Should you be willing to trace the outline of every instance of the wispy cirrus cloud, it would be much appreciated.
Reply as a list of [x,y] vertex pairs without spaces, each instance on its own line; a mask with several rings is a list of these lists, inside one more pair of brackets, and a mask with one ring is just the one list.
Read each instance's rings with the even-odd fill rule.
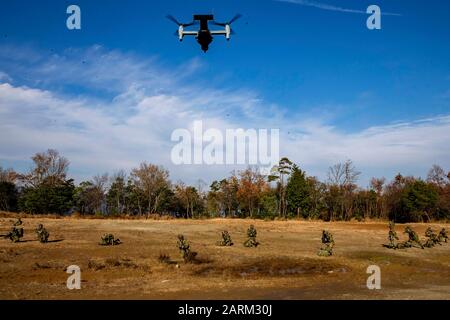
[[[249,89],[235,91],[225,87],[218,88],[190,79],[180,79],[179,75],[195,69],[199,62],[168,68],[152,58],[96,47],[76,50],[77,54],[72,55],[70,50],[54,56],[40,57],[31,65],[26,65],[26,59],[17,65],[1,62],[0,70],[7,68],[8,77],[0,78],[0,162],[15,164],[46,148],[55,148],[71,160],[71,173],[78,181],[104,171],[129,170],[144,161],[165,165],[171,172],[172,179],[193,183],[199,178],[209,181],[226,176],[231,170],[244,168],[246,166],[174,166],[170,160],[171,150],[175,143],[170,140],[172,131],[179,128],[191,129],[194,121],[202,120],[205,128],[214,128],[224,131],[233,128],[281,128],[280,155],[289,157],[309,173],[324,178],[328,167],[337,162],[351,158],[363,173],[363,186],[373,175],[390,177],[400,171],[405,174],[424,175],[433,162],[444,165],[450,163],[450,115],[444,115],[431,118],[384,124],[349,133],[333,125],[332,119],[302,114],[285,113],[281,106],[265,101],[261,96]],[[27,69],[27,82],[15,81]],[[86,88],[75,94],[66,88]],[[95,93],[99,90],[109,93],[100,97]]]
[[[339,12],[346,13],[367,14],[366,10],[354,9],[346,8],[315,1],[301,0],[276,0],[274,1],[291,3],[303,6],[313,7],[319,9]],[[393,16],[401,16],[401,14],[395,13],[386,12],[382,11],[382,15]]]
[[[210,127],[221,129],[246,127],[245,122],[254,123],[261,113],[257,111],[260,106],[258,97],[249,90],[218,89],[185,79],[199,68],[199,62],[194,60],[176,67],[168,68],[151,57],[141,57],[130,54],[95,46],[84,49],[71,49],[59,54],[41,55],[35,52],[38,57],[32,64],[27,64],[27,60],[19,61],[15,57],[12,62],[5,56],[0,63],[0,69],[7,68],[10,73],[22,79],[16,84],[10,77],[0,79],[0,161],[14,163],[27,159],[37,151],[55,147],[71,160],[73,173],[79,181],[102,171],[128,170],[144,161],[163,164],[178,178],[193,182],[195,176],[219,177],[238,167],[219,168],[215,167],[173,167],[170,160],[171,148],[176,144],[170,140],[172,131],[179,128],[191,128],[194,121],[202,120],[206,129]],[[12,48],[8,48],[7,53],[13,52]],[[106,94],[98,95],[99,91]],[[0,56],[3,51],[0,46]]]

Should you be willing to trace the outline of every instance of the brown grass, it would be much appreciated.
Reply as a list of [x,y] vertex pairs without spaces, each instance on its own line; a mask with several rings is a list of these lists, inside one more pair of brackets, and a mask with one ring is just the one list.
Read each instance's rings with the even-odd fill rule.
[[[450,299],[450,244],[424,250],[412,249],[394,251],[381,247],[387,240],[387,226],[385,222],[342,222],[334,223],[295,221],[274,221],[227,219],[199,220],[126,220],[24,217],[25,241],[14,244],[5,239],[0,239],[0,299],[130,299],[134,298],[157,299],[230,299]],[[175,242],[179,233],[185,235],[198,256],[196,264],[184,264]],[[323,258],[316,256],[323,228],[333,233],[336,244],[333,257]],[[366,268],[372,264],[379,265],[382,271],[382,291],[373,291],[366,288]],[[80,266],[82,274],[82,289],[73,291],[67,289],[65,285],[68,275],[65,268],[74,264]],[[257,239],[261,244],[256,248],[245,248],[246,230],[253,223],[258,231]],[[105,233],[114,233],[124,244],[108,247],[98,246],[98,238]],[[42,222],[50,233],[50,240],[64,240],[42,244],[37,241],[34,229]],[[232,247],[220,247],[215,245],[221,231],[227,229],[236,244]],[[13,216],[0,217],[0,235],[9,229]],[[413,224],[413,228],[422,236],[429,225]],[[397,225],[397,230],[402,239],[404,226]],[[435,230],[449,225],[431,224]]]

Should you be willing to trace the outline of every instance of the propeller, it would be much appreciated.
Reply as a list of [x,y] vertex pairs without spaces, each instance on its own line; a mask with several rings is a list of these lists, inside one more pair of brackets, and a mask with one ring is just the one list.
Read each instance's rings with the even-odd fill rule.
[[230,21],[224,23],[212,22],[212,24],[219,26],[225,27],[226,25],[230,25],[237,20],[243,16],[240,14],[235,15]]
[[166,18],[170,20],[179,26],[186,27],[192,26],[193,25],[197,23],[194,21],[190,23],[180,23],[176,18],[171,15],[167,15]]

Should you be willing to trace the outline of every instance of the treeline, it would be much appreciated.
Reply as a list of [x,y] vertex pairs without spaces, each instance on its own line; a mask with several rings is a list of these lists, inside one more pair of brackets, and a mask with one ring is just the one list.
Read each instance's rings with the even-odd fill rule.
[[360,175],[350,160],[329,168],[327,181],[321,182],[315,177],[309,176],[298,166],[285,157],[272,170],[271,176],[264,176],[255,168],[234,172],[227,178],[214,182],[208,187],[201,181],[194,187],[181,182],[171,183],[169,173],[164,167],[145,163],[127,173],[121,171],[111,176],[107,174],[98,175],[77,185],[67,176],[69,161],[54,149],[32,156],[34,167],[28,173],[18,173],[11,169],[5,170],[0,167],[0,210],[36,214],[57,214],[64,215],[76,212],[83,215],[120,216],[129,215],[147,217],[154,214],[188,218],[214,217],[288,218],[321,219],[327,221],[342,221],[372,219],[382,219],[400,222],[415,222],[450,219],[450,174],[435,164],[430,170],[426,180],[398,175],[390,183],[384,178],[373,178],[368,189],[358,187],[357,182]]

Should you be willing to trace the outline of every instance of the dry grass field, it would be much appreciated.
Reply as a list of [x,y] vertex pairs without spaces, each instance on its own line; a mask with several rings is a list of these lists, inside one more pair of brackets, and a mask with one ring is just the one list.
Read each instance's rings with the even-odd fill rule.
[[[24,223],[25,235],[22,242],[15,244],[6,239],[0,239],[0,299],[446,299],[450,299],[450,243],[430,249],[387,250],[381,246],[387,242],[387,224],[378,222],[358,223],[334,223],[291,221],[264,221],[219,219],[213,220],[97,220],[66,218],[61,219],[43,218],[25,218]],[[184,264],[176,246],[176,235],[183,233],[190,243],[193,250],[198,252],[200,264]],[[327,259],[316,256],[323,228],[333,233],[336,244],[335,255]],[[375,264],[381,268],[382,290],[368,290],[366,286],[366,267]],[[66,283],[68,275],[65,271],[68,265],[77,265],[81,267],[82,290],[67,290]],[[246,228],[253,223],[258,231],[258,239],[261,244],[258,248],[247,248],[243,246]],[[108,247],[97,245],[103,233],[112,233],[124,242],[120,246]],[[50,243],[42,244],[37,241],[34,231],[38,223],[43,223],[50,233]],[[222,230],[228,230],[235,244],[232,248],[215,246]],[[13,222],[13,218],[0,218],[0,234],[5,234]],[[164,264],[158,261],[159,253],[169,254],[173,263]],[[413,228],[422,236],[428,224],[413,224]],[[397,224],[397,230],[402,239],[404,226]],[[441,224],[432,224],[435,229],[450,226]]]

